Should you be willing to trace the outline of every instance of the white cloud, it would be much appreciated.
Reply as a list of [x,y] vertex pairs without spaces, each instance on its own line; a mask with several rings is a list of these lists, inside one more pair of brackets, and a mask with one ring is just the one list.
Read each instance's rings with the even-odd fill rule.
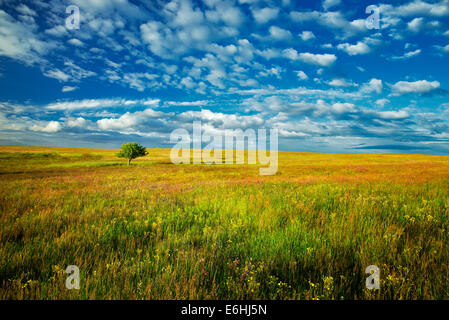
[[188,111],[178,114],[177,118],[183,122],[187,121],[189,122],[196,119],[211,123],[224,128],[229,129],[244,129],[248,127],[260,126],[265,122],[263,118],[259,115],[242,116],[235,114],[227,114],[219,112],[215,112],[205,109],[199,111]]
[[146,120],[153,118],[159,118],[169,115],[162,112],[155,111],[149,108],[142,111],[138,111],[133,113],[127,112],[118,118],[107,118],[98,120],[97,123],[98,127],[102,130],[117,130],[125,132],[129,129],[132,131],[136,129],[136,126],[142,123]]
[[149,48],[154,54],[163,58],[167,58],[171,57],[174,53],[177,54],[181,51],[186,50],[181,46],[177,46],[176,48],[172,48],[173,44],[178,42],[175,36],[170,29],[163,24],[157,21],[152,21],[141,25],[140,28],[142,39],[146,44],[147,42]]
[[418,55],[421,53],[421,49],[416,49],[416,50],[404,53],[404,55],[400,56],[393,56],[389,59],[394,60],[405,60]]
[[46,30],[44,31],[45,33],[55,37],[62,37],[68,34],[66,27],[63,25],[58,25],[54,27]]
[[299,35],[303,41],[307,41],[315,38],[315,34],[314,36],[313,32],[309,31],[304,31]]
[[152,105],[157,106],[159,104],[160,100],[161,99],[149,99],[147,100],[140,101],[138,102],[133,100],[129,101],[128,106],[129,104],[133,105],[137,103],[137,104],[141,103],[143,105]]
[[172,1],[165,5],[164,11],[169,18],[170,16],[170,23],[176,26],[189,26],[201,24],[203,22],[204,18],[203,12],[198,8],[193,8],[190,1]]
[[337,57],[333,54],[318,54],[306,53],[302,53],[299,55],[299,59],[304,62],[310,64],[328,67],[329,66],[333,64],[337,59]]
[[276,26],[271,26],[269,29],[269,35],[271,39],[280,40],[286,40],[291,38],[291,32],[289,31]]
[[256,53],[261,56],[268,60],[273,59],[271,58],[276,58],[281,56],[281,52],[277,49],[269,48],[262,50],[256,50]]
[[171,101],[167,102],[168,105],[181,106],[204,106],[208,104],[210,102],[206,100],[198,100],[196,101]]
[[390,103],[390,100],[383,98],[384,99],[380,99],[376,100],[376,104],[383,108],[386,104]]
[[37,15],[37,13],[24,4],[22,4],[18,6],[17,5],[16,9],[18,12],[24,15],[35,16]]
[[209,6],[212,10],[206,10],[205,15],[208,20],[212,22],[217,23],[221,21],[226,24],[233,27],[239,27],[245,20],[245,16],[238,7],[233,6],[231,2],[210,1]]
[[353,113],[357,111],[354,104],[350,103],[336,103],[332,105],[332,110],[338,113]]
[[262,70],[259,74],[264,77],[270,76],[274,76],[279,79],[281,78],[281,73],[285,70],[278,66],[276,66],[268,69]]
[[382,92],[383,86],[382,80],[373,78],[368,82],[362,85],[361,89],[359,90],[363,93],[368,93],[375,92],[378,94],[380,94]]
[[444,53],[449,53],[449,44],[445,46],[440,46],[438,45],[434,46],[439,50]]
[[44,71],[44,76],[51,78],[53,78],[63,82],[67,82],[70,78],[70,75],[69,75],[58,69],[52,69],[54,70],[49,70],[45,72]]
[[330,85],[336,87],[346,87],[357,86],[357,84],[356,84],[351,81],[347,81],[346,79],[342,78],[336,78],[331,81],[327,83]]
[[302,12],[298,11],[291,11],[290,14],[290,18],[294,21],[298,23],[309,22],[315,22],[329,29],[337,34],[339,38],[345,38],[353,36],[362,33],[366,33],[368,30],[365,25],[365,19],[359,19],[351,21],[348,21],[340,12],[336,11],[323,12],[313,11]]
[[69,73],[74,81],[78,81],[84,78],[95,76],[96,74],[95,72],[84,69],[77,65],[71,61],[68,60],[64,62],[65,69],[63,70],[68,73]]
[[410,114],[407,112],[403,110],[399,110],[401,111],[386,111],[380,112],[378,113],[380,117],[380,118],[389,120],[404,119],[410,117]]
[[78,39],[74,38],[71,39],[67,41],[67,42],[72,45],[79,47],[83,47],[84,45],[84,43]]
[[86,127],[87,123],[87,122],[84,118],[80,117],[79,117],[75,119],[71,119],[67,121],[67,126],[72,127],[77,127],[82,128]]
[[414,32],[418,32],[419,31],[423,28],[424,24],[424,20],[421,16],[420,18],[414,18],[412,21],[408,22],[407,27],[410,31]]
[[133,4],[127,0],[72,0],[73,3],[80,7],[80,11],[88,13],[96,17],[103,15],[110,17],[116,12],[120,12],[120,14],[128,18],[139,19],[143,19],[148,18],[147,14],[137,6]]
[[61,126],[59,122],[55,121],[49,121],[46,126],[34,125],[29,128],[32,131],[45,132],[49,133],[53,133],[57,132],[61,130]]
[[65,86],[62,88],[62,92],[70,92],[75,90],[79,88],[75,86]]
[[32,21],[20,22],[16,20],[3,10],[0,10],[0,56],[4,56],[21,61],[26,64],[41,63],[45,61],[43,58],[50,50],[56,46],[54,42],[50,41],[44,41],[37,35],[38,27],[32,19]]
[[199,8],[192,6],[191,1],[179,1],[175,0],[166,4],[163,8],[162,12],[163,20],[159,21],[153,20],[139,26],[142,40],[153,54],[166,59],[176,58],[194,49],[205,51],[210,44],[213,37],[216,40],[230,36],[234,36],[238,35],[238,28],[245,19],[239,8],[233,6],[230,2],[224,3],[212,2],[208,4],[209,9],[204,12]]
[[78,66],[71,61],[68,60],[64,62],[64,66],[65,66],[63,71],[56,68],[44,71],[43,74],[48,77],[56,79],[63,82],[66,82],[70,80],[78,83],[81,79],[94,76],[97,74],[92,71],[86,70]]
[[81,100],[58,102],[52,103],[45,106],[46,109],[54,111],[70,111],[86,109],[111,108],[116,107],[132,106],[145,105],[156,105],[159,103],[159,99],[148,99],[136,100],[114,99],[85,99]]
[[425,2],[420,0],[415,0],[396,7],[394,7],[391,5],[380,5],[380,11],[387,15],[394,16],[409,17],[414,16],[418,17],[422,16],[426,16],[441,17],[449,15],[449,6],[447,0],[442,0],[438,2],[432,3]]
[[291,60],[295,60],[299,59],[299,57],[298,53],[295,49],[289,48],[288,49],[284,49],[282,52],[282,56]]
[[158,74],[142,73],[128,73],[123,76],[124,77],[120,80],[131,88],[135,89],[141,92],[145,90],[147,88],[153,87],[157,87],[161,85],[161,83],[156,81],[156,80],[159,76]]
[[359,55],[366,54],[370,52],[370,48],[363,42],[359,41],[357,43],[353,45],[348,43],[343,43],[338,45],[337,48],[344,51],[350,55]]
[[340,4],[341,2],[341,0],[324,0],[323,3],[323,7],[326,11],[327,10],[330,8]]
[[362,97],[359,92],[346,92],[342,90],[338,90],[326,89],[327,90],[319,89],[314,89],[303,87],[296,88],[288,89],[264,88],[256,89],[240,90],[234,91],[241,95],[253,95],[262,96],[273,95],[298,96],[302,97],[306,96],[309,97],[321,98],[325,97],[333,99],[337,98],[346,99],[359,99]]
[[395,83],[392,87],[393,92],[397,95],[401,95],[411,93],[416,93],[421,94],[428,93],[439,88],[441,84],[437,81],[432,81],[430,82],[426,80],[421,80],[419,81],[412,82],[404,81],[400,81]]
[[262,9],[252,8],[251,10],[254,17],[257,23],[263,24],[268,22],[269,21],[274,19],[278,16],[279,10],[278,8],[271,8],[267,7]]
[[306,74],[302,71],[296,71],[297,75],[300,80],[307,80],[308,78],[307,74]]

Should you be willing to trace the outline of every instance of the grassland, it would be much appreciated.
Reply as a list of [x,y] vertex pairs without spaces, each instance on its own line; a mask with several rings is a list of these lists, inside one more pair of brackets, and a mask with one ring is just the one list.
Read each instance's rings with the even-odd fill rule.
[[[172,165],[169,159],[169,150],[151,149],[148,157],[135,160],[129,167],[114,155],[116,150],[28,147],[0,147],[0,299],[449,299],[449,157],[424,155],[378,154],[349,155],[281,152],[276,176],[259,176],[259,165]],[[78,265],[81,275],[81,290],[66,290],[64,269],[69,265]],[[380,269],[381,290],[370,291],[365,288],[365,267],[376,264]]]

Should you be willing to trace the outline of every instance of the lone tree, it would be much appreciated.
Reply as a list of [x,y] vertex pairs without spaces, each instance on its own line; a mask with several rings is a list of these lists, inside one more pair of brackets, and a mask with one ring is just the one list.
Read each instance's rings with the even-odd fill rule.
[[121,149],[117,154],[118,157],[124,158],[128,159],[128,165],[130,165],[131,160],[140,157],[148,155],[148,153],[145,148],[137,143],[133,142],[135,143],[130,143],[122,144]]

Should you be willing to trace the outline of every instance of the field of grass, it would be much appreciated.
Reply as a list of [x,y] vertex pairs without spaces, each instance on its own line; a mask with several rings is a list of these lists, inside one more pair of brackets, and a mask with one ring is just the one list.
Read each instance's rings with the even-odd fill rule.
[[[125,160],[115,157],[116,150],[35,147],[0,147],[0,299],[449,299],[449,157],[399,154],[369,154],[355,155],[279,152],[279,172],[274,176],[259,176],[259,165],[172,165],[168,149],[149,149],[149,156],[135,160],[128,167]],[[365,267],[376,264],[380,270],[380,290],[369,291],[365,287]],[[80,270],[80,290],[67,290],[65,286],[67,265],[77,265]]]

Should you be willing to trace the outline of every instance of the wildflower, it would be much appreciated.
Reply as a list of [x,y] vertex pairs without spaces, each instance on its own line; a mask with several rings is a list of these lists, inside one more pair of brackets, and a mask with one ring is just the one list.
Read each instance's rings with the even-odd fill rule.
[[323,278],[324,288],[325,290],[330,291],[333,289],[333,277],[329,276],[330,277],[325,277]]

